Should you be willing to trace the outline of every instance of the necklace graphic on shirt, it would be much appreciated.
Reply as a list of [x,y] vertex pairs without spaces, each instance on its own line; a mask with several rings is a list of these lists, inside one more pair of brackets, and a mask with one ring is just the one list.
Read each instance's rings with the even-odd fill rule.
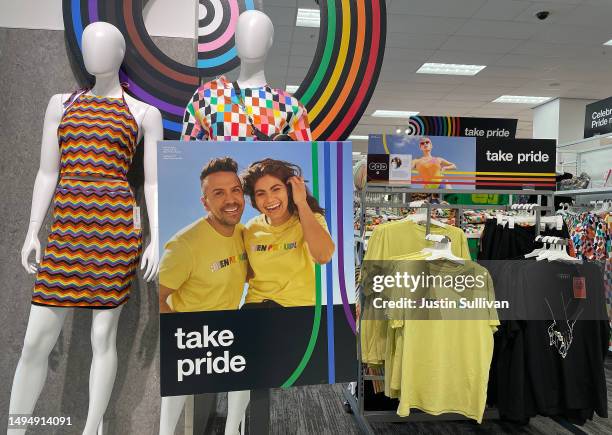
[[556,328],[557,324],[553,311],[547,298],[544,298],[553,319],[552,324],[547,329],[549,337],[549,345],[556,347],[558,353],[565,359],[573,341],[573,331],[575,324],[583,310],[581,309],[574,320],[569,321],[567,317],[567,307],[571,301],[566,305],[564,301],[563,295],[561,295],[561,299],[563,307],[565,320],[560,323],[566,323],[567,329],[562,332]]

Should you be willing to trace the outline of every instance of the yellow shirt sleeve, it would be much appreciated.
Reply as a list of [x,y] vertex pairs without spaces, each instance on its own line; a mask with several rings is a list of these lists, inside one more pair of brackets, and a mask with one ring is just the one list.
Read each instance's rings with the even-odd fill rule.
[[329,233],[329,231],[328,226],[326,221],[325,216],[319,213],[314,213],[315,218],[320,225]]
[[159,274],[160,280],[160,285],[175,290],[179,289],[190,277],[193,267],[194,257],[190,248],[186,242],[179,239],[171,239],[165,246],[165,250],[160,265],[160,270]]

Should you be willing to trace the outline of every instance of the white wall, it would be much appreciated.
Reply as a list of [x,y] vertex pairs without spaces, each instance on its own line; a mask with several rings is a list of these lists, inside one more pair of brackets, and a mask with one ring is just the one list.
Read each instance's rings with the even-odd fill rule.
[[196,7],[198,2],[195,0],[150,0],[145,7],[143,13],[146,28],[151,36],[160,36],[190,38],[195,38],[197,25],[196,18]]
[[0,0],[0,27],[17,28],[38,29],[63,30],[62,4],[62,0]]
[[[146,28],[151,36],[157,36],[195,38],[196,30],[196,0],[150,0],[145,7],[143,13]],[[63,30],[62,0],[0,0],[0,27],[36,29]]]
[[560,104],[559,99],[555,99],[533,108],[533,138],[540,139],[558,139],[559,129],[559,110]]
[[594,100],[561,98],[561,102],[559,116],[559,144],[567,143],[584,138],[584,125],[586,105],[596,101]]

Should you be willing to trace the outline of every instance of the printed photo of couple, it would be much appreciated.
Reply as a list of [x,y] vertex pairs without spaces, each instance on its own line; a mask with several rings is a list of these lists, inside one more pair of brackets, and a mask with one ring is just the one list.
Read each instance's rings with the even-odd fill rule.
[[[267,157],[246,161],[247,153],[230,156],[218,147],[214,158],[209,155],[198,166],[197,150],[166,147],[159,151],[160,203],[160,246],[159,301],[161,313],[213,311],[279,307],[314,306],[316,293],[315,266],[330,263],[336,248],[325,219],[325,212],[307,184],[313,179],[303,168],[309,168],[311,162],[296,157],[296,162]],[[199,169],[186,171],[186,167]]]

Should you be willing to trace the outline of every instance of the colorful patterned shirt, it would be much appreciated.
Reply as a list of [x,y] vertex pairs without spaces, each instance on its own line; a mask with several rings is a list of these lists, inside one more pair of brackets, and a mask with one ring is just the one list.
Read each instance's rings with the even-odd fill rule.
[[[231,83],[222,76],[217,79],[204,84],[197,89],[186,108],[184,116],[181,138],[185,140],[203,140],[244,141],[257,140],[254,134],[248,118]],[[306,108],[294,97],[285,91],[271,88],[266,85],[262,87],[242,89],[242,98],[246,109],[254,125],[263,133],[270,136],[278,134],[286,134],[296,141],[306,141],[311,140],[311,136]]]

